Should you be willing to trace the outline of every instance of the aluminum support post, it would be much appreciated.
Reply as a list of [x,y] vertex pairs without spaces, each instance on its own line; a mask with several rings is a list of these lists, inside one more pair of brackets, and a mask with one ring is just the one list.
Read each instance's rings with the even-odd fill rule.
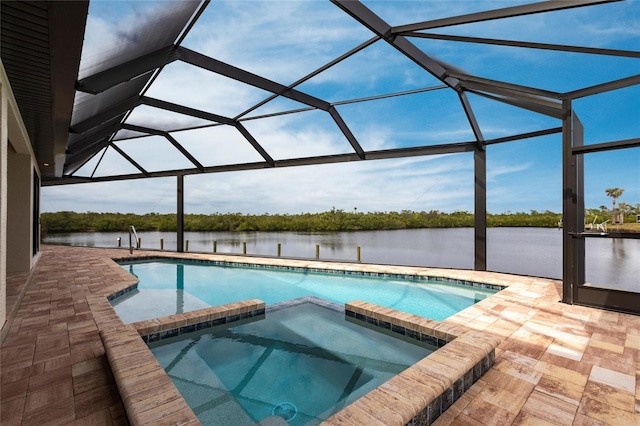
[[474,269],[484,271],[487,269],[486,258],[487,245],[486,240],[487,231],[486,208],[486,150],[477,147],[474,151],[474,211],[474,249],[475,253],[474,258]]
[[566,98],[563,102],[563,125],[562,152],[563,188],[563,294],[562,299],[564,303],[572,304],[576,302],[578,287],[585,283],[585,240],[581,234],[584,230],[584,181],[583,156],[574,154],[573,146],[583,146],[583,126],[573,112],[571,100]]
[[177,178],[177,244],[176,252],[184,252],[184,175],[178,175]]

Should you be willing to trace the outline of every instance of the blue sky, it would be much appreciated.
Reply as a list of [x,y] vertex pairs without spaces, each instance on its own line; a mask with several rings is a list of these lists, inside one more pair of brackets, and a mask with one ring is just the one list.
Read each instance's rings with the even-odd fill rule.
[[[460,154],[189,176],[185,177],[185,209],[187,213],[239,212],[246,213],[290,213],[323,211],[335,208],[364,211],[418,210],[473,211],[473,154]],[[286,85],[290,84],[373,36],[329,1],[213,1],[184,41],[183,46]],[[559,92],[569,91],[640,73],[640,59],[569,53],[410,38],[423,51],[472,75]],[[365,151],[468,141],[474,137],[455,93],[449,89],[433,91],[336,107]],[[632,1],[432,30],[437,33],[640,51],[640,1]],[[561,210],[561,136],[557,134],[487,147],[487,208],[489,212]],[[384,42],[378,42],[296,88],[330,102],[436,86],[441,83]],[[116,182],[47,187],[42,190],[42,211],[175,212],[176,177]],[[166,67],[146,94],[232,118],[270,94],[176,61]],[[351,147],[327,113],[318,110],[247,122],[243,124],[275,160],[351,152]],[[139,36],[134,30],[146,14],[160,17],[162,8],[173,7],[169,1],[91,1],[81,74],[90,75],[92,60]],[[640,137],[640,85],[575,101],[574,107],[585,127],[585,143],[598,143]],[[626,191],[619,201],[640,204],[640,148],[585,155],[585,198],[587,208],[612,204],[604,189],[618,186]],[[222,126],[171,132],[172,136],[207,166],[258,161],[262,159],[234,128]],[[392,26],[526,3],[515,1],[364,1],[366,5]],[[486,139],[559,126],[560,121],[470,94],[469,99]],[[154,136],[116,141],[117,146],[150,171],[191,166],[164,138]],[[141,106],[128,117],[128,123],[168,129],[202,125],[204,121]],[[115,150],[107,149],[98,165],[98,157],[87,164],[76,174],[102,176],[136,172]],[[303,107],[294,101],[278,98],[248,115],[253,116]]]

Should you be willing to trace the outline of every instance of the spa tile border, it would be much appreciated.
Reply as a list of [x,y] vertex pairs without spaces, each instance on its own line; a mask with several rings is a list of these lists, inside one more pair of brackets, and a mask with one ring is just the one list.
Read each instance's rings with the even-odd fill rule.
[[327,268],[322,268],[307,266],[294,266],[257,263],[233,262],[225,260],[197,259],[166,256],[139,256],[134,259],[126,258],[115,259],[113,260],[123,265],[141,263],[152,261],[178,261],[187,263],[202,264],[207,264],[215,266],[247,268],[284,271],[293,272],[305,272],[381,278],[406,280],[415,281],[429,281],[447,284],[452,284],[465,286],[482,289],[497,291],[503,290],[506,286],[504,285],[453,278],[442,276],[405,273],[394,273],[370,271]]
[[438,322],[360,301],[345,304],[345,312],[348,316],[385,329],[387,323],[399,333],[403,329],[405,336],[421,341],[429,336],[436,341],[439,349],[351,404],[322,423],[324,425],[365,424],[375,424],[381,421],[386,425],[430,425],[470,388],[476,381],[495,364],[495,348],[500,344],[498,340],[481,332],[460,327],[450,327]]
[[337,303],[333,302],[314,296],[307,296],[298,298],[276,303],[268,305],[266,308],[266,313],[272,312],[287,308],[296,306],[307,303],[311,303],[325,308],[338,313],[345,313],[345,307]]
[[382,315],[381,319],[354,311],[352,303],[358,302],[346,303],[345,312],[345,317],[352,318],[378,328],[399,334],[413,340],[421,342],[434,347],[441,348],[450,341],[436,337],[434,331],[426,331],[422,328],[423,332],[418,326],[411,324],[407,327],[399,324],[390,315]]
[[252,318],[256,320],[264,318],[265,314],[265,302],[257,299],[251,299],[244,301],[192,311],[182,314],[177,314],[159,318],[137,322],[132,324],[142,338],[145,343],[151,343],[193,332]]
[[[180,314],[124,325],[104,296],[93,296],[87,298],[99,328],[101,340],[128,418],[132,425],[153,425],[160,421],[166,424],[175,424],[198,425],[199,421],[148,347],[149,342],[171,337],[220,324],[238,321],[243,319],[264,317],[265,302],[255,299]],[[135,357],[136,363],[131,363],[131,357]]]
[[154,425],[160,422],[164,424],[199,425],[200,423],[192,409],[188,405],[159,363],[142,340],[136,329],[131,324],[100,331],[100,337],[105,348],[105,353],[114,378],[130,424],[135,425]]
[[121,288],[131,286],[129,281],[108,288],[104,295],[95,294],[85,297],[98,329],[107,360],[119,393],[129,424],[137,426],[155,425],[160,422],[167,424],[200,425],[199,421],[166,373],[148,348],[136,329],[130,324],[125,326],[105,296]]

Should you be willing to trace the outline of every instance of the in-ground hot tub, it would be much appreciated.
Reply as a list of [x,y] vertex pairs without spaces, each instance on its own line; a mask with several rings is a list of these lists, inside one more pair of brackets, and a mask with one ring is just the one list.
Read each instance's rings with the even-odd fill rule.
[[150,349],[203,424],[218,424],[251,425],[275,415],[294,425],[313,425],[321,422],[434,351],[438,346],[379,328],[375,330],[345,315],[343,306],[310,298],[306,298],[269,307],[265,317],[253,317],[244,320],[149,343]]

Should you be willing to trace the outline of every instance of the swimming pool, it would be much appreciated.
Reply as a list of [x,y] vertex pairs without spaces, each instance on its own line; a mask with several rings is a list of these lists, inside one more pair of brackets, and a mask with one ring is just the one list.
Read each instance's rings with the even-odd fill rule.
[[216,327],[148,344],[152,352],[203,424],[220,424],[251,425],[274,416],[281,417],[280,424],[307,425],[317,424],[431,353],[438,348],[409,338],[389,335],[350,322],[339,305],[326,304],[322,306],[307,301],[284,303],[268,309],[265,319]]
[[261,299],[268,305],[307,296],[313,296],[342,304],[355,300],[361,300],[440,321],[497,292],[500,287],[476,283],[453,284],[447,280],[426,280],[422,277],[398,276],[387,274],[383,277],[345,271],[327,271],[292,268],[269,269],[264,267],[244,267],[218,262],[201,262],[181,260],[152,259],[144,261],[121,262],[122,267],[139,278],[137,289],[112,300],[112,304],[124,323],[130,323],[253,298]]

